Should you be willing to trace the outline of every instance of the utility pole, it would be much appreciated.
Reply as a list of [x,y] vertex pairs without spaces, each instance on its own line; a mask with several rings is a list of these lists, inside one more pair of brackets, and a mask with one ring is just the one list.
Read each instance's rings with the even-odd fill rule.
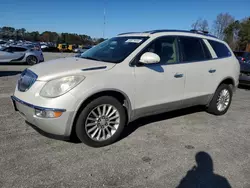
[[103,16],[104,19],[103,22],[104,20],[103,25],[104,23],[103,28],[103,37],[105,40],[105,34],[106,20],[106,5],[105,0],[104,1],[104,13],[103,11],[104,15],[103,13],[104,18]]

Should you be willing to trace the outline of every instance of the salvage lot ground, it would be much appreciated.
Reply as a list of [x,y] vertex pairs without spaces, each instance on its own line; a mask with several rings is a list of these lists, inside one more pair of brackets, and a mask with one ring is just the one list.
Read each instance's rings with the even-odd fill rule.
[[[208,114],[195,108],[178,111],[140,119],[130,124],[126,129],[122,139],[113,145],[102,148],[90,148],[83,144],[60,141],[47,138],[42,136],[29,126],[25,124],[23,118],[13,111],[9,97],[14,89],[18,73],[26,66],[0,66],[0,187],[84,187],[122,187],[126,188],[135,187],[162,187],[166,188],[177,187],[190,187],[204,182],[211,187],[215,187],[213,183],[217,182],[217,187],[227,187],[223,185],[226,181],[233,187],[250,188],[250,104],[250,90],[246,88],[238,89],[233,99],[232,106],[226,115],[218,117]],[[187,184],[179,184],[196,163],[195,156],[202,151],[206,152],[212,158],[214,171],[210,171],[209,160],[204,156],[198,159],[201,168],[189,172]],[[66,56],[71,54],[54,54],[52,58]],[[50,59],[52,55],[47,53],[46,58]]]

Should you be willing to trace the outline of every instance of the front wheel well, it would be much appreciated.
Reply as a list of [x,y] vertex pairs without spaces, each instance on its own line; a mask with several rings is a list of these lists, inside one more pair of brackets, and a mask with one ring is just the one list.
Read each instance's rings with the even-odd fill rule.
[[80,106],[77,110],[77,112],[74,118],[72,127],[71,132],[71,136],[75,136],[74,133],[76,122],[79,115],[85,106],[91,102],[92,101],[102,96],[110,96],[115,98],[124,106],[126,114],[126,121],[128,122],[130,118],[131,105],[129,100],[127,96],[126,96],[122,93],[118,91],[114,91],[110,90],[108,91],[104,91],[96,93],[92,95],[85,100],[84,100]]

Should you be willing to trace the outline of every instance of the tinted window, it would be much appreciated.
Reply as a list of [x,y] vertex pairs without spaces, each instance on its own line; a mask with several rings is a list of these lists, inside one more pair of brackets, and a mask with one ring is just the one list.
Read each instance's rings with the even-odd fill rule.
[[210,40],[208,40],[208,41],[213,48],[218,58],[228,57],[231,56],[231,53],[227,47],[222,43],[216,41]]
[[16,52],[23,52],[27,50],[27,49],[19,47],[15,47],[14,50]]
[[5,48],[1,51],[10,52],[11,52],[11,48],[9,47]]
[[160,63],[164,64],[175,63],[179,62],[178,49],[178,41],[177,37],[173,37],[169,36],[170,37],[164,37],[157,39],[150,44],[143,52],[142,54],[146,52],[152,52],[157,54],[158,55],[159,55],[161,61]]
[[201,39],[192,37],[180,37],[180,42],[182,47],[182,51],[183,61],[186,62],[195,61],[199,61],[206,60],[207,58],[203,50],[203,45],[202,47]]

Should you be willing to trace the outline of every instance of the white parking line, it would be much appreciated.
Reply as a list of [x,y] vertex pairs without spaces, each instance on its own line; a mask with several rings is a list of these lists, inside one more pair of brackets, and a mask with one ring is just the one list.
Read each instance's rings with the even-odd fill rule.
[[4,98],[8,98],[12,95],[14,94],[12,93],[2,93],[4,94],[0,94],[0,99]]

